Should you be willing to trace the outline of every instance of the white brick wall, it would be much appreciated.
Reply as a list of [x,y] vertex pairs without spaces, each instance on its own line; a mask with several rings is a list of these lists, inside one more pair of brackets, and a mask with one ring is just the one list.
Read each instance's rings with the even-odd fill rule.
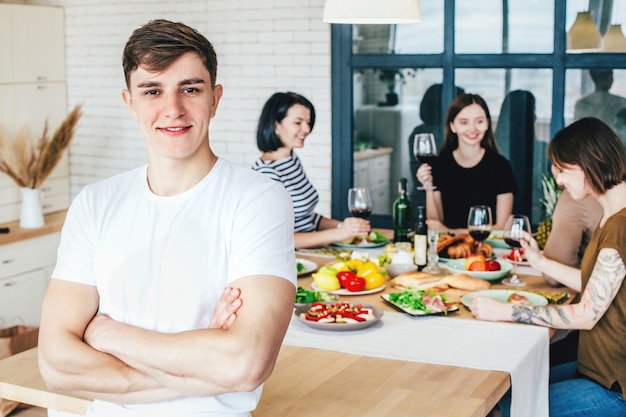
[[330,215],[331,186],[330,71],[330,26],[321,21],[324,0],[106,0],[24,0],[6,2],[63,6],[65,10],[68,100],[70,110],[78,103],[84,103],[84,114],[70,149],[71,191],[74,196],[84,185],[132,168],[145,162],[145,150],[141,134],[121,100],[120,91],[125,86],[120,59],[124,44],[133,30],[153,18],[163,18],[186,23],[204,33],[214,45],[218,54],[218,82],[224,85],[224,95],[216,117],[212,123],[210,136],[213,149],[219,156],[244,166],[250,166],[259,153],[255,138],[257,120],[264,102],[273,92],[291,90],[303,94],[315,104],[317,116],[316,125],[304,148],[298,152],[310,178],[320,193],[319,213]]

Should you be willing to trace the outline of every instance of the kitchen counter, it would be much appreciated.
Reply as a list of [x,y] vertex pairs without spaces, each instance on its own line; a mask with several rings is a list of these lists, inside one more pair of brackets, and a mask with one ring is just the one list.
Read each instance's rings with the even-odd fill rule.
[[52,233],[59,232],[63,225],[67,211],[63,210],[58,212],[52,213],[44,216],[44,226],[39,228],[27,229],[19,227],[19,220],[10,223],[0,224],[0,228],[8,227],[10,231],[7,233],[0,234],[0,245],[11,243]]

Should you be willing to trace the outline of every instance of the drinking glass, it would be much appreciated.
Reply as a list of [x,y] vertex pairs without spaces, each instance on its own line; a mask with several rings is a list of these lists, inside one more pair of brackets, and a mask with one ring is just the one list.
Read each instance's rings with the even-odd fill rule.
[[468,229],[469,233],[475,240],[479,242],[479,248],[483,241],[487,239],[491,232],[492,226],[492,212],[490,206],[482,205],[475,205],[470,208],[468,216]]
[[[354,217],[365,218],[369,217],[372,211],[372,201],[370,192],[368,188],[360,187],[355,188],[350,188],[348,191],[348,207],[350,212]],[[361,237],[359,244],[363,245],[367,244],[367,240],[363,237]]]
[[421,271],[435,275],[441,274],[442,272],[438,265],[439,257],[437,251],[437,246],[439,235],[439,231],[436,229],[429,228],[427,232],[428,240],[428,262],[426,267]]
[[[520,240],[522,239],[522,232],[525,231],[531,234],[531,228],[529,219],[527,216],[518,214],[513,214],[509,216],[505,225],[503,237],[506,244],[514,248],[520,248],[521,246]],[[522,286],[526,285],[526,282],[520,279],[515,272],[517,262],[513,262],[513,268],[511,272],[512,276],[502,280],[502,283],[511,286]]]
[[[426,163],[432,166],[438,154],[437,147],[434,135],[431,133],[419,133],[414,135],[413,149],[413,153],[416,159],[422,163]],[[437,188],[431,184],[420,187],[417,188],[421,190],[433,190]]]

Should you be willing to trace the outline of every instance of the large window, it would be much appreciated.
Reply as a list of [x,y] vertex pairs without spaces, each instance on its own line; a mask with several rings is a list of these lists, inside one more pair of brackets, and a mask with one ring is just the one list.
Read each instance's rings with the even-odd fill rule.
[[[555,132],[577,118],[589,115],[602,117],[620,133],[626,130],[626,110],[618,116],[622,96],[626,98],[626,54],[597,50],[581,52],[567,49],[567,31],[575,21],[579,12],[590,10],[601,33],[605,33],[611,25],[626,23],[626,0],[537,1],[527,0],[420,0],[423,23],[407,25],[332,25],[333,63],[333,217],[347,217],[346,194],[349,187],[359,185],[371,187],[374,197],[373,224],[377,227],[391,227],[390,211],[400,177],[408,177],[413,204],[423,204],[424,194],[415,187],[414,174],[417,165],[409,150],[413,129],[433,131],[440,145],[443,139],[443,120],[448,103],[461,91],[479,94],[488,102],[500,150],[511,162],[521,191],[515,197],[515,211],[528,214],[535,225],[541,221],[541,174],[550,170],[545,148]],[[598,100],[611,106],[595,106]],[[600,110],[611,115],[599,116]]]

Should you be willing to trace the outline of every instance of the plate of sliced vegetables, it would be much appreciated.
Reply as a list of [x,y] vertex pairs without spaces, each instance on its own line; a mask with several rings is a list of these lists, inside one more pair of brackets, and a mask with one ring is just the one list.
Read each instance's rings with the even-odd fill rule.
[[295,308],[294,314],[299,321],[308,326],[319,330],[336,331],[344,331],[357,330],[369,327],[379,321],[383,315],[383,311],[374,305],[342,302],[315,302],[310,304],[305,305]]
[[445,315],[449,312],[457,311],[459,309],[457,305],[452,303],[446,303],[445,296],[424,290],[414,289],[408,289],[400,293],[392,293],[380,295],[382,299],[397,309],[413,316],[423,316],[441,314]]

